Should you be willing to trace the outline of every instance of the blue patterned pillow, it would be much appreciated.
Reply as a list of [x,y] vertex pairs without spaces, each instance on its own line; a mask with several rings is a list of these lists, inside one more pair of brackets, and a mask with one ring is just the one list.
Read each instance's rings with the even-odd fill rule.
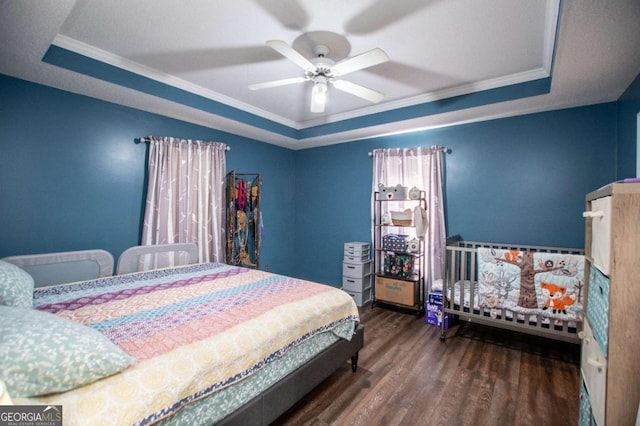
[[30,274],[17,266],[7,262],[0,260],[0,305],[27,307],[33,307],[33,299],[34,281]]
[[0,367],[0,379],[4,381],[11,397],[28,397],[70,390],[122,371],[135,362],[135,358],[129,356],[99,332],[87,326],[47,312],[27,308],[0,306]]

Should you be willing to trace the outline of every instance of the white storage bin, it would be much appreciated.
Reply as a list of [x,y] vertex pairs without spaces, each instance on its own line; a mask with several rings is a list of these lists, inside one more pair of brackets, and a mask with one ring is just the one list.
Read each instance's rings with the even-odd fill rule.
[[587,390],[590,397],[590,402],[593,415],[599,425],[604,425],[605,415],[605,399],[606,391],[607,361],[594,337],[588,321],[584,321],[584,335],[582,345],[582,362],[581,373]]
[[371,288],[364,290],[363,292],[359,292],[347,291],[343,289],[345,291],[353,298],[355,302],[358,307],[362,307],[367,302],[371,301]]
[[343,277],[361,278],[372,273],[372,261],[361,263],[351,263],[343,262]]
[[369,250],[363,251],[361,254],[353,252],[354,251],[348,252],[345,250],[344,258],[344,262],[351,263],[361,263],[366,262],[370,260],[370,255]]
[[591,203],[591,212],[589,213],[592,218],[592,234],[591,255],[596,266],[601,272],[608,276],[610,275],[611,241],[611,196],[594,199]]
[[373,275],[368,275],[361,278],[356,278],[344,276],[342,282],[344,291],[361,292],[366,289],[370,288],[372,284],[372,279]]
[[344,244],[345,255],[348,252],[361,254],[361,253],[365,251],[369,252],[370,248],[370,244],[369,243],[361,242],[348,242]]

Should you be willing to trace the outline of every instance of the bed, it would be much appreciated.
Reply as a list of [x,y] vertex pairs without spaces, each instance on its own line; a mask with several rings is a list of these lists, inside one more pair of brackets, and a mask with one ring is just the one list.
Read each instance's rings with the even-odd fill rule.
[[[269,424],[319,383],[350,360],[353,372],[364,339],[356,305],[348,294],[334,287],[257,270],[217,263],[207,263],[121,275],[34,289],[32,306],[0,306],[3,334],[0,340],[1,378],[5,383],[15,404],[62,406],[64,424],[140,424]],[[29,358],[14,365],[13,358],[25,358]],[[29,348],[33,343],[49,347]]]
[[[584,285],[584,251],[579,249],[461,241],[450,238],[446,248],[445,279],[433,282],[432,291],[443,291],[443,310],[449,317],[551,338],[570,342],[579,343],[578,333],[582,330],[583,310],[586,299],[586,289]],[[443,321],[440,340],[446,340],[446,328]]]

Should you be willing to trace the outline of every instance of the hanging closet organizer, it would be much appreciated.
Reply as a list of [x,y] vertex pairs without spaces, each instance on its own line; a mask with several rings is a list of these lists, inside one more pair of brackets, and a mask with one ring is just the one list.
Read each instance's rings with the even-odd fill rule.
[[233,170],[226,175],[226,260],[228,264],[251,268],[259,269],[259,257],[262,226],[260,205],[261,181],[260,174],[249,174],[237,173]]

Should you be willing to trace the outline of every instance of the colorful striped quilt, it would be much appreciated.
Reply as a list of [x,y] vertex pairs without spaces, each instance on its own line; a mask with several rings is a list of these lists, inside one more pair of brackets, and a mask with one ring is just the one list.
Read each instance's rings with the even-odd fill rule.
[[98,330],[130,355],[137,359],[137,363],[120,373],[69,392],[29,399],[27,403],[63,405],[65,424],[149,424],[173,414],[186,405],[247,378],[298,345],[324,332],[332,332],[346,339],[351,339],[354,323],[359,320],[357,308],[348,294],[333,287],[260,271],[213,263],[132,274],[39,289],[34,292],[34,307],[54,313]]

